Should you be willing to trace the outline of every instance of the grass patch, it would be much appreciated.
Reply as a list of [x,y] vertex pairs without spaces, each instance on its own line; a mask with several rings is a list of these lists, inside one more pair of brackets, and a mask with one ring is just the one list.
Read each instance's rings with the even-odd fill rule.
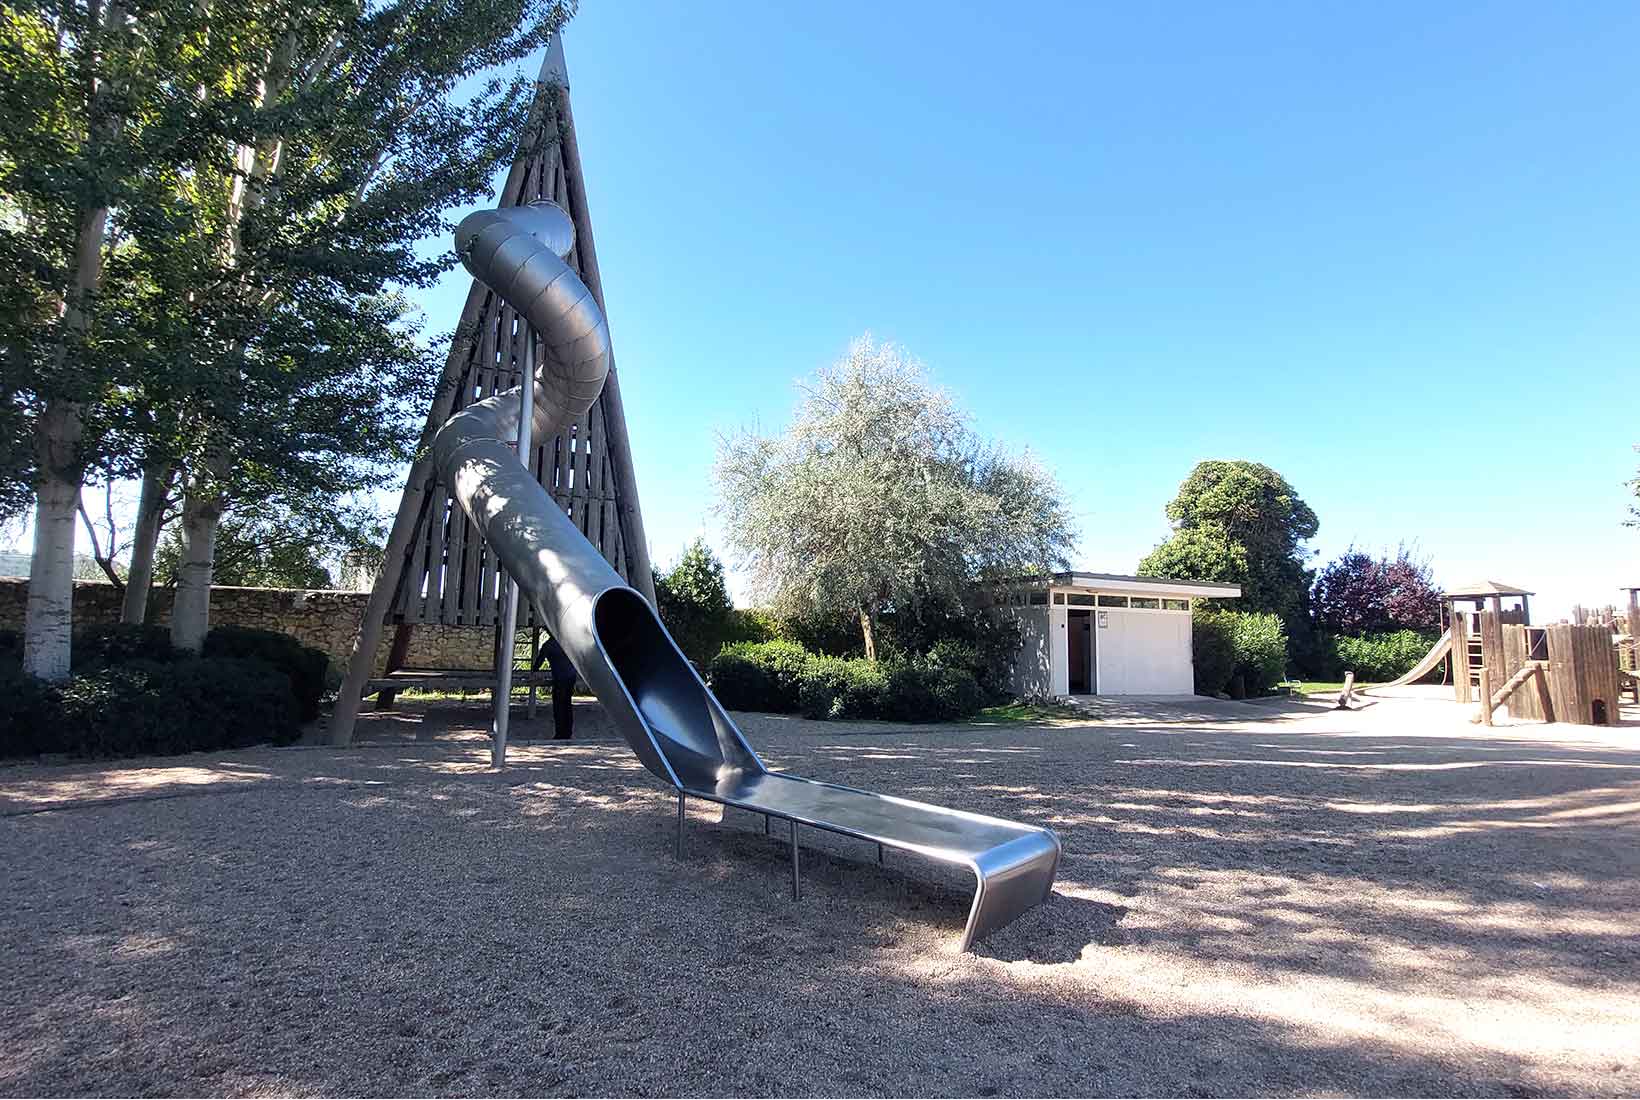
[[[1290,689],[1295,693],[1302,695],[1319,694],[1331,694],[1335,695],[1343,690],[1343,681],[1297,681],[1287,682],[1277,686],[1281,689]],[[1356,690],[1374,686],[1363,682],[1358,682],[1354,685]]]
[[1068,704],[1015,702],[1007,704],[984,708],[968,721],[979,723],[1000,723],[1037,724],[1071,720],[1087,721],[1088,715]]

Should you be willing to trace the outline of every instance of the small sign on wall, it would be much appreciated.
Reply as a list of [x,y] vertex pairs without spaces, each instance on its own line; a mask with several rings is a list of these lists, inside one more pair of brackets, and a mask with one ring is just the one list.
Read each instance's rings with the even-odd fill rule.
[[1097,614],[1098,628],[1107,628],[1109,623],[1109,615],[1108,611],[1099,611]]

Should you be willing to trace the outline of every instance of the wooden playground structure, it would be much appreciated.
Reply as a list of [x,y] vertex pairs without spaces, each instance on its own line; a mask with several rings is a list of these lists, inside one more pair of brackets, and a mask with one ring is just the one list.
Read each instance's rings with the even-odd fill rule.
[[[1460,703],[1478,702],[1481,710],[1475,721],[1490,725],[1498,708],[1505,706],[1511,718],[1590,725],[1610,725],[1620,723],[1621,694],[1626,684],[1635,691],[1634,644],[1630,625],[1636,621],[1636,591],[1631,589],[1629,615],[1624,623],[1611,607],[1592,616],[1579,609],[1578,622],[1532,626],[1529,619],[1528,591],[1493,582],[1458,587],[1444,594],[1450,628],[1445,639],[1451,659],[1455,699]],[[1516,601],[1514,607],[1504,606],[1506,600]]]

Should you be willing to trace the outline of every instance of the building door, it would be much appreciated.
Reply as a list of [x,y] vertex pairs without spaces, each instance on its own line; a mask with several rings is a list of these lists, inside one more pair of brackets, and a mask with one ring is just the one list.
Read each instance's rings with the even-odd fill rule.
[[1067,631],[1068,689],[1071,694],[1093,694],[1096,688],[1093,671],[1094,643],[1091,612],[1083,610],[1073,610],[1068,613]]

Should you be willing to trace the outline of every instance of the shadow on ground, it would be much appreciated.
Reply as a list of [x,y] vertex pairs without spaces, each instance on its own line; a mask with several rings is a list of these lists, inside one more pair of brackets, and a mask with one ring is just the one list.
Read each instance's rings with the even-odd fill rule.
[[464,720],[422,712],[379,720],[394,742],[351,750],[262,751],[102,768],[6,770],[0,933],[10,948],[0,960],[0,1091],[11,1093],[961,1094],[1621,1094],[1639,1091],[1640,958],[1631,923],[1640,898],[1640,751],[1547,729],[1487,737],[1412,724],[1305,712],[1275,721],[854,731],[747,717],[748,735],[776,768],[1054,826],[1066,848],[1056,897],[965,956],[952,950],[968,905],[964,876],[894,854],[880,870],[866,844],[804,833],[804,901],[790,902],[786,842],[763,836],[758,818],[692,805],[682,863],[672,856],[672,800],[613,739],[519,746],[506,772],[492,772]]

